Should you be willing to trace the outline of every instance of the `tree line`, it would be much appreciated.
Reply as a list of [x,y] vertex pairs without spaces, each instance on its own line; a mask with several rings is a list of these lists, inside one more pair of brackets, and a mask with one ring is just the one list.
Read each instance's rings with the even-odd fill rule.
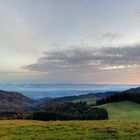
[[93,108],[92,106],[88,105],[84,102],[75,103],[69,102],[71,103],[67,103],[59,104],[55,106],[49,108],[49,107],[41,111],[37,111],[32,113],[29,117],[28,119],[38,120],[42,120],[46,121],[51,120],[101,120],[108,119],[108,114],[106,110],[107,109],[101,108]]
[[115,102],[127,100],[132,101],[136,103],[139,103],[140,105],[140,93],[137,93],[133,92],[135,93],[131,92],[119,92],[117,93],[116,93],[112,95],[108,96],[96,101],[96,105],[99,105],[107,103]]

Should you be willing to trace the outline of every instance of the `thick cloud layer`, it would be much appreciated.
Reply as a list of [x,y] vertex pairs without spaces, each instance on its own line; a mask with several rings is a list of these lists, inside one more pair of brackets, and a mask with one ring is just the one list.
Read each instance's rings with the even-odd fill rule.
[[30,71],[45,72],[51,73],[56,72],[65,71],[63,72],[76,71],[84,72],[88,73],[89,70],[95,72],[100,71],[111,70],[111,71],[120,69],[124,69],[128,70],[137,69],[140,67],[140,45],[135,45],[135,46],[115,47],[107,47],[95,49],[96,48],[90,47],[85,48],[78,46],[80,47],[75,48],[63,49],[55,50],[47,52],[44,53],[44,57],[38,59],[38,60],[35,64],[31,64],[24,67],[26,69]]

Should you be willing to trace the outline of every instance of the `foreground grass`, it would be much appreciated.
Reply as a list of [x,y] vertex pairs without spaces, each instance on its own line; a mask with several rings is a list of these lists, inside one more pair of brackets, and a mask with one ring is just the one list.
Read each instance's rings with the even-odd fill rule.
[[0,121],[0,140],[129,140],[140,140],[140,120],[133,120],[127,119],[129,120],[116,120],[96,121],[51,121],[47,122],[24,120],[10,120]]
[[140,118],[140,104],[135,103],[130,101],[120,101],[122,102],[117,102],[105,104],[100,106],[101,107],[105,108],[106,109],[108,113],[110,118],[113,119],[127,119],[125,118],[135,119]]

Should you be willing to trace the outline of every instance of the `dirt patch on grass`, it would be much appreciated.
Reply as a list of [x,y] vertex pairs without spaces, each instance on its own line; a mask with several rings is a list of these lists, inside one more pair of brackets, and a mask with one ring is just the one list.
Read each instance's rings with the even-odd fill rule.
[[138,129],[138,128],[134,126],[135,127],[128,127],[126,130],[126,132],[128,132],[132,133],[137,131]]
[[106,128],[106,132],[109,133],[118,133],[116,129],[114,128]]

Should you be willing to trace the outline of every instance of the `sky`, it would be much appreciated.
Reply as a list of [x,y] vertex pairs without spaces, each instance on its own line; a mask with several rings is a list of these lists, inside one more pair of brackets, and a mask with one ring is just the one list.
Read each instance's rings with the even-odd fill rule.
[[139,6],[140,2],[139,0],[0,0],[0,78],[0,82],[8,82],[12,83],[21,82],[28,83],[32,82],[53,83],[85,83],[108,84],[140,84],[140,10]]

